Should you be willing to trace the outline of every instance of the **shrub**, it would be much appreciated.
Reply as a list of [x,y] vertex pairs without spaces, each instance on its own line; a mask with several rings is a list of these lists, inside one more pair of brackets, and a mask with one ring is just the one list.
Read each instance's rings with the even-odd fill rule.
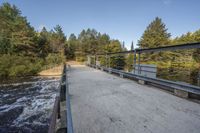
[[0,76],[1,78],[12,77],[19,76],[34,75],[38,73],[41,69],[43,62],[40,58],[32,57],[27,57],[14,55],[10,55],[6,54],[7,55],[1,55],[0,58]]

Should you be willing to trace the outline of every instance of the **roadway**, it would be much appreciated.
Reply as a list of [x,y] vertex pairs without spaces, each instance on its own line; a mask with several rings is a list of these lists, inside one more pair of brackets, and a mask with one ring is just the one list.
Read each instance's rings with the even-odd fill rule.
[[119,77],[94,69],[81,65],[72,65],[68,75],[69,77],[69,90],[71,101],[71,107],[74,130],[75,133],[170,133],[200,133],[200,104],[178,97],[166,92],[147,85],[141,85],[133,81],[127,79],[123,79]]

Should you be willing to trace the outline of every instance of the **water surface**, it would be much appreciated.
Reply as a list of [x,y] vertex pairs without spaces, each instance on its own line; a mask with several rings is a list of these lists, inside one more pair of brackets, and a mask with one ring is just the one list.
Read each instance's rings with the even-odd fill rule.
[[1,83],[0,86],[0,133],[14,132],[17,133],[44,133],[48,131],[48,127],[50,119],[50,115],[51,115],[54,102],[57,92],[58,92],[59,78],[46,78],[32,77],[32,78],[21,81],[16,81],[13,83]]

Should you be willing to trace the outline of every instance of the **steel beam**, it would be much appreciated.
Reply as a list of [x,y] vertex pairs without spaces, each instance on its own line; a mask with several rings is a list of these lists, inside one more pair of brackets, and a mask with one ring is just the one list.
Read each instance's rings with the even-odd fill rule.
[[[161,47],[153,48],[140,49],[136,49],[136,52],[139,53],[144,53],[155,52],[170,51],[180,50],[189,49],[193,49],[200,48],[200,42],[195,42],[197,43],[189,43],[177,45],[170,45]],[[129,50],[131,51],[125,51],[110,53],[101,53],[97,55],[103,55],[107,54],[110,55],[123,54],[134,53],[135,51],[133,50]]]

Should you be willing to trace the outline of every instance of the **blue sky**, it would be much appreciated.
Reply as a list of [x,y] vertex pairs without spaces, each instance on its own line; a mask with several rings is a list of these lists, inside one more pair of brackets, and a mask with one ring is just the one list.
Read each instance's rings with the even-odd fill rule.
[[168,30],[172,35],[172,37],[180,36],[182,34],[190,31],[191,32],[200,29],[200,0],[134,0],[0,0],[0,3],[4,2],[8,2],[17,6],[22,11],[22,15],[27,17],[28,21],[38,30],[44,26],[48,29],[52,29],[57,24],[61,25],[66,35],[69,36],[70,33],[75,33],[77,36],[83,28],[94,28],[101,33],[105,33],[109,34],[111,38],[120,40],[125,42],[126,47],[129,48],[132,40],[136,46],[137,41],[141,36],[145,29],[148,25],[156,16],[160,17],[167,26]]

